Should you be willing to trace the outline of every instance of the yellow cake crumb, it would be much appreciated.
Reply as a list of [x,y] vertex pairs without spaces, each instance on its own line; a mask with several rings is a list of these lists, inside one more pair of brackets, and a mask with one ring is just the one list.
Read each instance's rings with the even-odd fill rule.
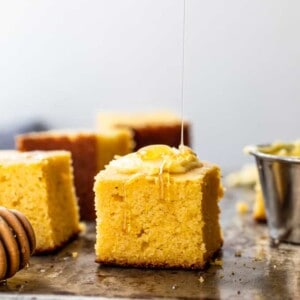
[[205,281],[203,277],[201,275],[199,278],[199,281],[201,284]]
[[236,203],[236,209],[239,214],[245,214],[249,212],[249,206],[247,202],[243,201],[240,201]]
[[211,260],[211,265],[221,266],[222,268],[223,264],[223,263],[222,259],[219,259],[218,258],[214,259],[212,262]]

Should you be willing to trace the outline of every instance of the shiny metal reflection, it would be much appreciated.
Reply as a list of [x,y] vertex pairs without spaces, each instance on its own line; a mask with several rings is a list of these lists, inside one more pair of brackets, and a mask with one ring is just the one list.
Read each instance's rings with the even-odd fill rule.
[[300,158],[279,156],[264,153],[259,149],[263,149],[264,146],[251,146],[246,149],[247,152],[255,157],[258,169],[261,187],[263,192],[266,210],[267,220],[269,231],[272,241],[276,244],[282,241],[293,243],[300,244]]

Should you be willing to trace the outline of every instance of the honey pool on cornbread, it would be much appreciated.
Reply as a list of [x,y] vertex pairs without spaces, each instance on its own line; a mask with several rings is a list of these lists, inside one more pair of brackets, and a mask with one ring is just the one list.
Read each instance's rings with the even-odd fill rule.
[[96,261],[102,264],[143,267],[179,268],[202,269],[213,255],[222,247],[222,239],[219,221],[219,212],[218,201],[223,194],[220,178],[220,170],[218,166],[207,162],[200,162],[190,148],[182,146],[178,149],[163,145],[154,145],[142,148],[138,151],[112,161],[106,168],[97,175],[94,187],[96,198],[95,202],[96,206],[97,222],[96,226],[97,234],[95,247],[96,251]]

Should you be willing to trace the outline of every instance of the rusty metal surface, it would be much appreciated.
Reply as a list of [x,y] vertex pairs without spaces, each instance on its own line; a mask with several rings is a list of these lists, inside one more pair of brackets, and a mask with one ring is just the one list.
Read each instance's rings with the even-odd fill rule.
[[95,238],[94,229],[94,224],[89,224],[86,232],[56,255],[39,257],[33,257],[28,268],[19,272],[5,283],[0,284],[0,298],[21,299],[43,299],[82,298],[86,296],[92,296],[126,298],[158,298],[163,297],[167,298],[252,299],[299,299],[300,291],[300,247],[288,244],[282,244],[277,248],[270,248],[266,225],[256,223],[252,220],[250,212],[244,215],[237,214],[235,207],[235,203],[240,200],[250,203],[254,195],[250,190],[231,189],[226,192],[225,198],[221,201],[222,217],[221,217],[225,243],[221,252],[217,258],[223,261],[212,265],[204,271],[160,270],[153,270],[99,267],[94,261],[94,242]]

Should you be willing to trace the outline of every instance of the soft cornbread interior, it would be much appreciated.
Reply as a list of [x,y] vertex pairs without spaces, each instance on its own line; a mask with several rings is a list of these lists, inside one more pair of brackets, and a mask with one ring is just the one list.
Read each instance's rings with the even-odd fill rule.
[[133,175],[121,174],[112,168],[108,168],[97,175],[95,185],[97,219],[96,256],[97,263],[138,266],[196,268],[203,268],[210,258],[222,246],[222,239],[219,221],[219,212],[218,201],[223,192],[220,181],[220,171],[218,167],[209,163],[203,163],[202,167],[196,168],[184,174],[142,175],[144,174]]
[[79,216],[77,202],[75,195],[71,165],[71,157],[69,152],[63,151],[37,152],[24,152],[26,153],[0,151],[0,204],[10,209],[15,208],[22,212],[30,221],[36,234],[37,244],[36,252],[49,252],[61,246],[79,232]]

